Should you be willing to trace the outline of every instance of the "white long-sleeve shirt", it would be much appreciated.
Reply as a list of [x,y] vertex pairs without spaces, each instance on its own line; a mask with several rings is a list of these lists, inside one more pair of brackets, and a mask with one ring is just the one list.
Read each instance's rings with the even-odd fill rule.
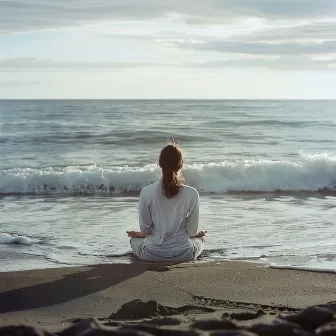
[[180,188],[178,194],[170,198],[163,196],[161,180],[143,188],[140,194],[139,203],[139,218],[140,230],[147,235],[140,252],[142,259],[151,260],[192,260],[194,247],[190,237],[197,233],[199,222],[199,192],[194,188],[186,185]]

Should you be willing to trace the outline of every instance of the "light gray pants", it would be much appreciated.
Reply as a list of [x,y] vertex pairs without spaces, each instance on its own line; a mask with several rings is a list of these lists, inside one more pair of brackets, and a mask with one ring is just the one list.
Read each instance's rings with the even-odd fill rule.
[[[193,259],[196,260],[201,254],[203,250],[204,246],[204,238],[198,237],[193,237],[191,239],[194,246],[194,254]],[[135,256],[141,259],[140,249],[142,245],[144,242],[145,238],[136,238],[132,237],[130,241],[131,247],[133,252]]]

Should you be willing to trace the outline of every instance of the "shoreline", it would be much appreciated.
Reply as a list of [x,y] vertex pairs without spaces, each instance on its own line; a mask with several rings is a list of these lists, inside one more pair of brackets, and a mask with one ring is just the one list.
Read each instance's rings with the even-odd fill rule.
[[[225,259],[217,258],[203,257],[196,261],[188,263],[180,263],[183,264],[206,264],[211,263],[234,262],[240,263],[255,264],[264,267],[273,269],[286,270],[291,270],[309,272],[323,273],[330,274],[336,274],[336,269],[324,268],[301,266],[281,265],[271,264],[257,258],[239,259],[241,258],[233,259]],[[14,270],[0,270],[0,275],[3,273],[24,272],[33,271],[37,271],[53,269],[73,268],[84,267],[91,267],[101,265],[120,265],[139,264],[144,263],[150,265],[160,265],[164,263],[158,262],[145,262],[138,259],[134,257],[132,252],[127,252],[122,254],[114,256],[109,256],[112,258],[118,258],[130,256],[130,257],[127,261],[123,260],[121,262],[99,263],[94,264],[68,265],[57,265],[49,267],[37,268],[22,269]],[[205,252],[210,253],[206,249]]]
[[326,269],[312,268],[301,266],[291,266],[273,265],[266,265],[266,267],[282,270],[293,270],[307,272],[323,273],[330,274],[336,274],[336,269]]
[[131,264],[105,264],[86,266],[43,269],[0,273],[0,325],[10,325],[27,324],[55,330],[67,327],[76,319],[84,319],[88,317],[105,318],[117,312],[122,305],[136,299],[145,301],[154,300],[160,304],[172,307],[190,306],[215,308],[217,312],[244,310],[254,311],[263,310],[272,314],[296,311],[314,305],[326,304],[327,302],[336,301],[336,278],[334,274],[294,270],[273,269],[255,263],[239,261],[181,263],[175,265],[139,262]]

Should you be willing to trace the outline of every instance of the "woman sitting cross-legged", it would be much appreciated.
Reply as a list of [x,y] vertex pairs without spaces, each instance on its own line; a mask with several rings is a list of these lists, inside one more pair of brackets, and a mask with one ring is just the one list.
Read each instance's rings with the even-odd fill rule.
[[140,232],[132,231],[126,231],[131,238],[130,242],[134,255],[143,260],[149,261],[168,262],[180,262],[196,260],[203,250],[205,230],[197,233],[199,221],[199,194],[197,190],[190,186],[184,185],[180,173],[184,160],[182,151],[176,144],[169,144],[160,152],[159,165],[162,170],[162,179],[158,182],[148,185],[141,190],[139,201],[139,216]]

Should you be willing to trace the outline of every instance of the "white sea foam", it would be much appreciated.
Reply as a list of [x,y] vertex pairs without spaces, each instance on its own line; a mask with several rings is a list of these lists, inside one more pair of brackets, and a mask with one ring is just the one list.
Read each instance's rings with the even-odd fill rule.
[[[325,190],[336,191],[336,156],[325,154],[303,155],[298,159],[293,161],[285,160],[281,161],[265,160],[247,160],[227,161],[198,164],[186,164],[183,171],[187,183],[195,186],[200,192],[211,193],[242,192],[270,192],[277,191],[298,192],[302,191],[309,192]],[[128,192],[139,192],[142,187],[159,179],[160,171],[156,165],[150,165],[135,168],[127,167],[115,167],[111,168],[94,165],[90,166],[71,166],[63,168],[55,168],[51,167],[47,169],[25,168],[17,168],[0,171],[0,194],[117,194]]]
[[25,236],[13,235],[6,233],[1,233],[0,231],[0,244],[13,244],[30,245],[40,243],[40,240],[34,238],[30,238]]
[[280,265],[279,265],[271,263],[268,266],[268,267],[276,269],[280,269],[297,270],[303,271],[316,272],[331,273],[336,274],[336,269],[325,267],[319,267],[301,266],[282,265]]

